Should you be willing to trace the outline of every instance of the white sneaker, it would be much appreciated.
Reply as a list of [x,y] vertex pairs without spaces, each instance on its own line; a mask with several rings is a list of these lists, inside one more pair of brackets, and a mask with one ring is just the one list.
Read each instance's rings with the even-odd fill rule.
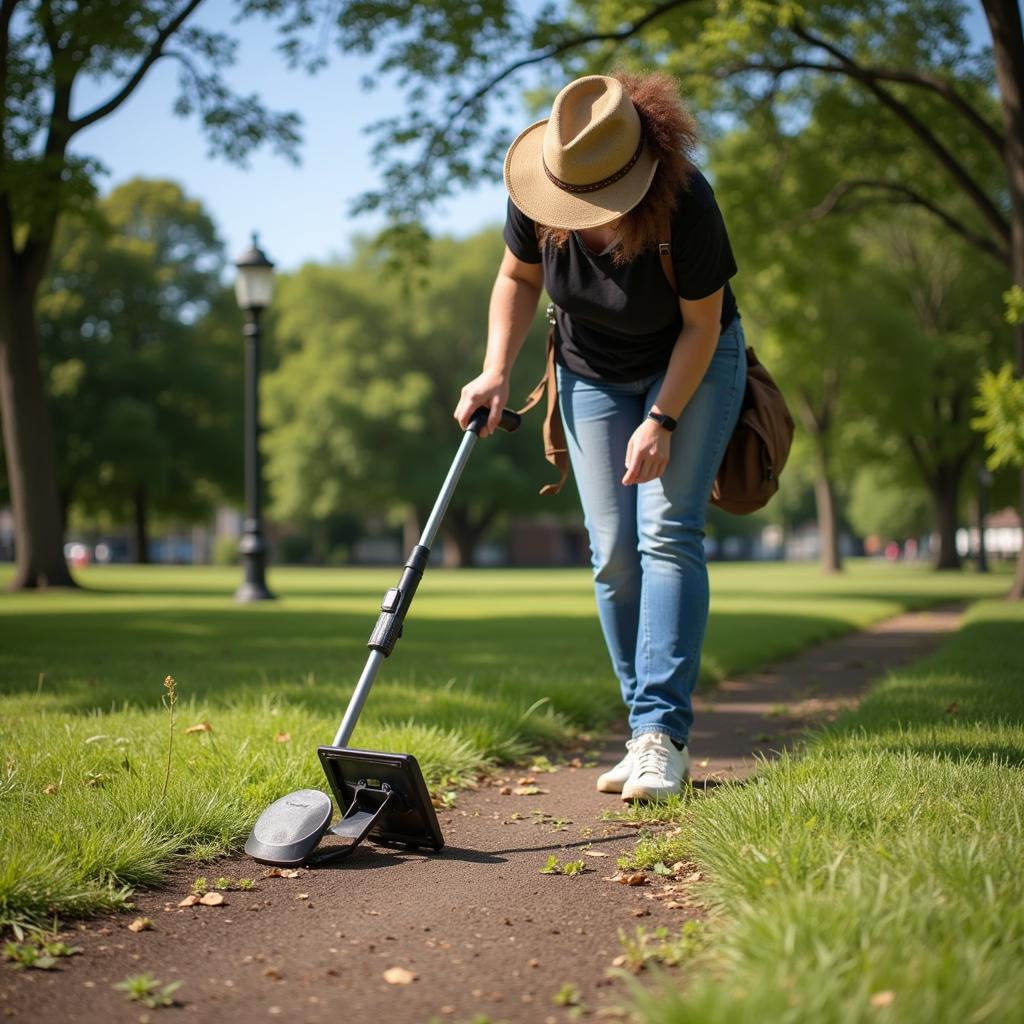
[[678,749],[666,733],[644,733],[630,742],[634,769],[621,790],[623,800],[658,800],[681,792],[683,784],[689,780],[689,756],[687,748]]
[[605,793],[621,793],[624,785],[632,773],[634,765],[633,750],[636,740],[631,740],[626,743],[627,753],[616,765],[599,776],[597,782],[597,791]]

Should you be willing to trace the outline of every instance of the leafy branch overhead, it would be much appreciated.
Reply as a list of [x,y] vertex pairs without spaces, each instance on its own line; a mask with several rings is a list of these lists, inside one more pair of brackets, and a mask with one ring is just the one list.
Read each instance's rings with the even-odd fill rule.
[[[341,4],[340,43],[345,50],[378,54],[378,74],[394,74],[408,96],[407,114],[379,122],[372,130],[381,173],[381,186],[361,196],[357,209],[383,209],[395,220],[417,220],[429,204],[479,180],[499,177],[502,155],[518,126],[507,124],[512,91],[540,86],[533,96],[546,99],[565,78],[622,65],[660,66],[680,77],[711,129],[772,103],[791,133],[798,130],[811,107],[841,93],[858,95],[864,117],[885,120],[911,135],[947,178],[933,194],[922,193],[911,180],[879,180],[869,200],[917,204],[993,256],[1007,262],[1010,227],[1003,207],[985,180],[987,165],[1001,162],[1004,148],[990,58],[966,36],[961,12],[943,0],[902,0],[898,3],[769,3],[762,0],[672,0],[647,6],[617,0],[577,0],[562,10],[546,5],[532,21],[507,2],[412,4],[399,0]],[[939,201],[951,180],[970,203],[968,218]],[[831,182],[844,193],[865,182]]]

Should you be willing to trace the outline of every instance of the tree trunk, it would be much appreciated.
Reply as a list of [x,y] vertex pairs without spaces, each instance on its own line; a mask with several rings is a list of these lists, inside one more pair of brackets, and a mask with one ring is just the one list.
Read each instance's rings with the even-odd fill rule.
[[136,563],[141,564],[149,564],[149,541],[147,524],[148,512],[147,496],[145,485],[139,485],[134,489],[133,498],[133,524],[135,543]]
[[451,505],[446,515],[444,530],[445,542],[444,547],[443,564],[447,567],[472,567],[475,563],[475,549],[480,539],[494,518],[496,510],[492,509],[474,518],[465,505]]
[[[1011,205],[1011,262],[1013,283],[1024,289],[1024,32],[1018,0],[982,0],[993,42],[993,53],[1004,121],[1006,142],[1004,154]],[[1009,596],[1013,600],[1024,600],[1024,543],[1018,555],[1015,577]],[[1016,367],[1018,377],[1024,377],[1024,324],[1016,324]],[[1019,512],[1024,523],[1024,467],[1020,468]]]
[[0,404],[8,477],[15,523],[16,571],[10,586],[11,590],[60,586],[76,586],[64,559],[60,501],[50,419],[40,367],[34,312],[35,291],[8,280],[0,283]]
[[956,546],[956,537],[960,474],[942,466],[929,482],[933,508],[934,524],[939,536],[939,549],[934,565],[935,570],[957,570],[961,568],[961,561]]
[[814,486],[821,550],[820,555],[820,566],[823,573],[830,574],[840,572],[843,568],[839,545],[838,503],[833,482],[823,467],[816,476]]

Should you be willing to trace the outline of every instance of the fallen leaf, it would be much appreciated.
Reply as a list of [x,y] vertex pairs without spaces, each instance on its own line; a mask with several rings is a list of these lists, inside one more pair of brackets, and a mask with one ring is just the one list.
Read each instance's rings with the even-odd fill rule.
[[47,795],[53,795],[57,793],[59,789],[58,785],[54,783],[50,783],[43,788],[42,792]]
[[153,927],[153,923],[151,919],[147,917],[137,917],[127,926],[130,931],[137,933],[147,930],[151,930]]
[[521,786],[534,785],[536,782],[536,778],[532,776],[525,776],[517,779],[517,785]]
[[285,743],[290,742],[291,738],[290,734],[286,732],[282,732],[275,734],[274,741],[280,743]]
[[199,903],[199,896],[192,894],[187,896],[176,905],[179,907],[186,907],[193,906]]
[[620,954],[613,959],[612,964],[613,967],[621,967],[625,965],[627,961],[627,958],[625,954]]
[[262,875],[263,878],[279,877],[292,879],[300,876],[301,872],[297,869],[284,869],[277,867],[273,867]]
[[213,732],[212,727],[208,721],[204,720],[201,722],[189,727],[184,730],[185,734],[189,734],[207,732]]
[[643,872],[639,871],[637,872],[617,872],[616,875],[612,876],[612,880],[624,885],[635,886],[641,886],[649,884],[649,877]]
[[688,904],[675,900],[667,900],[663,905],[668,909],[685,909]]
[[509,785],[503,785],[499,790],[499,795],[512,795],[512,787]]
[[308,900],[310,896],[306,893],[298,893],[295,898],[299,900]]
[[610,856],[609,854],[605,852],[589,849],[584,851],[587,857],[591,857],[604,858]]
[[535,785],[523,785],[521,786],[517,786],[513,791],[514,794],[523,796],[545,794],[549,791],[542,789]]
[[407,985],[416,980],[418,976],[413,972],[401,967],[393,967],[383,971],[383,978],[388,984],[397,985]]
[[283,980],[283,973],[277,968],[272,966],[267,966],[262,972],[262,976],[277,980]]
[[210,906],[218,906],[224,904],[225,900],[223,894],[219,892],[208,892],[199,898],[198,902],[203,905]]
[[884,990],[875,993],[871,996],[870,1001],[871,1006],[877,1008],[883,1008],[892,1005],[895,999],[895,992],[891,990]]

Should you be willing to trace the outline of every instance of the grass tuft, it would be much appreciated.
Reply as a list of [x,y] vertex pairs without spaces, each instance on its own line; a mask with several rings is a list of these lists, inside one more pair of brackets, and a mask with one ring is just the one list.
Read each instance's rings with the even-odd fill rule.
[[818,736],[799,756],[783,756],[747,785],[725,788],[710,799],[680,805],[680,831],[641,843],[635,858],[637,866],[673,859],[695,860],[710,876],[700,895],[718,905],[718,929],[706,964],[680,992],[664,986],[638,998],[639,1017],[650,1024],[779,1021],[873,1022],[883,1010],[902,1022],[1009,1021],[1024,1003],[1024,873],[1024,690],[1024,608],[986,603],[973,610],[960,632],[927,662],[889,677],[852,713]]

